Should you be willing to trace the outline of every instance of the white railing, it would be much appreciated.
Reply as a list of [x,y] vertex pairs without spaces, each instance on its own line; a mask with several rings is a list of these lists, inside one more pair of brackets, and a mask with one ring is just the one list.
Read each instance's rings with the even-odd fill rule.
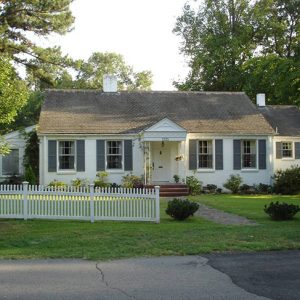
[[23,185],[0,185],[0,218],[14,218],[31,219],[36,218],[55,219],[90,220],[92,223],[95,220],[112,220],[135,221],[152,221],[158,223],[160,222],[160,210],[159,185],[152,189],[100,188],[94,188],[93,183],[87,188],[82,187],[78,188],[74,187],[59,188],[59,187],[38,186],[28,185],[28,182],[23,182]]

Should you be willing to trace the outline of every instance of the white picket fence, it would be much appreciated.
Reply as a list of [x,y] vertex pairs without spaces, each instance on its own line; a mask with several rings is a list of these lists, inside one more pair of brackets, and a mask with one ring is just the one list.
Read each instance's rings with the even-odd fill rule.
[[159,186],[157,186],[153,189],[97,188],[92,184],[87,188],[82,187],[80,188],[71,187],[63,188],[58,188],[43,186],[33,186],[24,181],[23,185],[0,185],[0,218],[14,218],[31,219],[35,218],[46,219],[57,219],[90,220],[92,223],[95,220],[111,220],[134,221],[150,221],[160,223],[160,209]]

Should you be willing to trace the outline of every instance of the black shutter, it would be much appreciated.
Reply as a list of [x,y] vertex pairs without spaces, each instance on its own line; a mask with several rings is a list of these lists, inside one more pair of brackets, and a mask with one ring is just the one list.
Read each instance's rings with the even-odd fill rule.
[[189,140],[189,170],[196,170],[197,168],[197,140]]
[[127,171],[132,171],[133,169],[133,149],[132,140],[124,140],[124,170]]
[[85,170],[85,140],[77,140],[76,143],[76,168],[78,172],[84,172]]
[[300,159],[300,142],[295,142],[295,159]]
[[103,140],[97,140],[96,143],[96,167],[97,171],[104,171],[105,169],[105,141]]
[[233,169],[236,170],[240,170],[241,168],[241,140],[233,140]]
[[55,140],[49,140],[48,143],[48,172],[56,172],[57,170],[57,141]]
[[218,139],[216,140],[215,141],[215,162],[216,164],[215,169],[218,170],[223,170],[223,141],[222,139]]
[[266,140],[259,140],[258,148],[259,156],[259,169],[266,169]]
[[276,142],[276,159],[281,159],[282,157],[282,143],[280,142]]

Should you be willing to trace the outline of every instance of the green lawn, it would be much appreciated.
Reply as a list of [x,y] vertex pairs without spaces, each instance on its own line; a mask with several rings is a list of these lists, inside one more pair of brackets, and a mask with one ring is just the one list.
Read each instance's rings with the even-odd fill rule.
[[180,255],[197,254],[218,251],[248,251],[282,249],[300,249],[300,212],[293,221],[275,222],[270,220],[262,210],[265,203],[278,200],[300,205],[300,196],[279,197],[271,196],[255,196],[206,195],[197,197],[191,197],[193,200],[256,220],[261,225],[257,226],[232,226],[220,225],[195,217],[183,222],[174,221],[165,214],[166,201],[162,199],[161,210],[161,221],[159,225],[153,223],[113,222],[108,221],[91,223],[78,221],[14,220],[0,220],[0,258],[81,258],[102,260],[141,256]]

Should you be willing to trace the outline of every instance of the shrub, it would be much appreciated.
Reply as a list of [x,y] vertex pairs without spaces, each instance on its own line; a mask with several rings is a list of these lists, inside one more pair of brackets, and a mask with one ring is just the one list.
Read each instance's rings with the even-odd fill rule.
[[185,199],[180,199],[176,198],[171,201],[168,202],[168,207],[167,205],[166,213],[176,220],[184,220],[190,216],[194,216],[192,215],[198,210],[199,206],[198,204],[194,202],[190,202],[189,200]]
[[27,166],[25,169],[24,180],[28,182],[30,185],[34,185],[37,184],[37,179],[35,174],[31,166]]
[[11,176],[0,184],[6,184],[21,185],[23,181],[23,178],[21,176],[13,175]]
[[122,187],[127,188],[142,188],[143,186],[143,181],[141,177],[130,174],[126,174],[128,175],[122,177]]
[[95,187],[106,188],[106,187],[110,187],[110,184],[107,182],[108,172],[103,171],[96,173],[96,177],[97,177],[94,182]]
[[109,186],[112,188],[121,188],[121,185],[117,184],[118,183],[113,183]]
[[229,190],[233,193],[235,194],[238,193],[240,186],[242,182],[242,179],[240,175],[230,175],[229,179],[223,184],[224,187]]
[[[30,176],[30,180],[26,180],[32,184],[36,184],[38,183],[39,175],[39,142],[36,130],[33,131],[27,134],[25,134],[26,140],[27,138],[26,143],[24,155],[24,161],[25,173],[28,168],[31,168],[30,172],[31,173],[27,175]],[[32,173],[34,174],[34,178],[33,179]]]
[[202,185],[200,181],[194,176],[190,176],[186,177],[186,183],[189,189],[191,195],[197,195],[201,193]]
[[206,189],[208,193],[216,193],[217,187],[216,185],[212,184],[207,184],[204,188]]
[[87,179],[83,179],[78,178],[74,179],[73,179],[71,183],[72,186],[75,187],[87,187],[89,185],[89,181]]
[[220,194],[221,192],[222,194],[222,188],[218,188],[217,187],[216,192]]
[[289,220],[293,218],[296,213],[300,211],[300,207],[297,205],[290,204],[284,203],[279,203],[278,201],[275,203],[271,202],[268,207],[266,204],[264,207],[265,214],[266,213],[274,220]]
[[175,182],[175,183],[179,183],[180,177],[179,176],[175,174],[173,177]]
[[273,189],[272,186],[265,184],[261,183],[255,187],[257,191],[257,193],[262,194],[268,194],[272,193]]
[[300,192],[300,167],[298,166],[292,166],[291,168],[284,170],[279,170],[275,173],[274,178],[274,189],[275,193],[288,194],[296,194]]
[[62,188],[66,188],[67,186],[67,184],[61,181],[55,180],[51,181],[48,185],[50,187]]
[[239,189],[240,193],[243,194],[255,194],[257,192],[257,188],[256,190],[255,186],[251,186],[246,184],[244,184],[240,186]]

